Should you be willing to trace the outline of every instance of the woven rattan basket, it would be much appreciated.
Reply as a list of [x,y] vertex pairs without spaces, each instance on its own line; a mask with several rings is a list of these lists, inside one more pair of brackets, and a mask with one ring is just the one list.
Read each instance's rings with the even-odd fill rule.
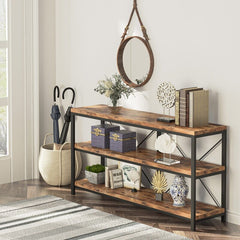
[[[46,138],[51,135],[53,134],[47,134],[44,139],[44,142],[42,146],[41,146],[39,158],[39,171],[44,181],[50,185],[57,186],[69,185],[71,182],[71,148],[70,143],[65,143],[61,146],[59,150],[53,150],[53,144],[46,144]],[[81,156],[79,152],[76,152],[75,177],[76,180],[79,175],[82,167],[82,163]]]

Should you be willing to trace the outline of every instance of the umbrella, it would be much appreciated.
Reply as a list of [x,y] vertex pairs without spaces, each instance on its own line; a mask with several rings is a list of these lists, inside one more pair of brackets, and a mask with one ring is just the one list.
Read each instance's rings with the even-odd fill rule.
[[[65,142],[67,135],[69,127],[69,124],[71,120],[71,107],[73,106],[69,106],[64,116],[64,120],[65,120],[61,134],[59,143],[62,144]],[[64,99],[64,95],[67,90],[71,90],[73,94],[71,104],[73,104],[75,97],[75,92],[73,88],[69,87],[68,87],[66,88],[65,88],[62,94],[62,98]]]
[[51,117],[53,120],[53,129],[54,143],[59,143],[59,129],[58,120],[60,117],[61,116],[58,105],[56,103],[56,90],[57,92],[57,96],[59,99],[59,93],[60,91],[58,86],[55,86],[54,89],[54,105],[52,106]]

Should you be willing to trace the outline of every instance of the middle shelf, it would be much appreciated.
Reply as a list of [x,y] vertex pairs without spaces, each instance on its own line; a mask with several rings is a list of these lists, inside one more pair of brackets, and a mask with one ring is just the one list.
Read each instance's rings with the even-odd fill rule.
[[[75,149],[80,151],[97,155],[107,157],[118,160],[149,167],[151,168],[160,169],[172,173],[180,174],[187,177],[191,177],[191,161],[189,158],[185,158],[171,154],[171,158],[175,159],[180,160],[180,163],[178,164],[168,166],[163,164],[155,163],[153,159],[162,158],[163,156],[162,154],[156,151],[142,148],[137,149],[136,151],[132,151],[123,153],[112,151],[108,149],[104,149],[93,147],[91,146],[91,142],[83,142],[75,144]],[[200,178],[208,176],[215,175],[221,173],[225,170],[225,167],[223,166],[207,162],[196,160],[196,178]]]

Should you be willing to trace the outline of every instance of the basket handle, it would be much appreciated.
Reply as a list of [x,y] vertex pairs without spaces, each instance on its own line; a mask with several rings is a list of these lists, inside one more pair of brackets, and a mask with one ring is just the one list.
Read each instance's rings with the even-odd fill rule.
[[[70,144],[69,142],[65,142],[61,147],[59,153],[59,188],[61,184],[62,168],[62,151],[65,145]],[[75,161],[76,165],[75,178],[76,179],[79,167],[79,165],[78,161],[79,160]]]
[[53,133],[47,133],[46,135],[45,133],[43,144],[44,146],[46,143],[47,137],[49,136],[53,136]]

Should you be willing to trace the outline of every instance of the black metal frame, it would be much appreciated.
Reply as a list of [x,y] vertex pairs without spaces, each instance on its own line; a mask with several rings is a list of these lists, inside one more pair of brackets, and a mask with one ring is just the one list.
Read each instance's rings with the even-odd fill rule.
[[75,195],[75,114],[71,113],[71,194],[74,195]]
[[227,132],[226,130],[222,132],[222,165],[225,166],[225,171],[222,173],[221,178],[222,189],[221,196],[221,200],[222,208],[224,208],[225,209],[225,213],[223,216],[222,214],[221,220],[222,222],[226,222],[226,168],[227,168],[226,164],[227,152]]
[[[135,127],[147,129],[154,131],[157,131],[157,136],[163,132],[182,136],[191,138],[191,191],[191,230],[195,232],[196,226],[196,222],[215,217],[221,216],[222,223],[226,221],[226,160],[227,134],[226,130],[210,133],[202,134],[197,136],[193,136],[186,134],[181,133],[177,133],[172,131],[161,130],[149,127],[142,126],[114,120],[111,120],[111,122],[122,124]],[[224,213],[204,218],[200,220],[196,220],[196,180],[199,178],[205,188],[213,199],[211,191],[207,188],[201,180],[201,178],[210,176],[220,174],[221,174],[221,207],[225,209]],[[225,168],[225,170],[217,173],[209,174],[200,177],[196,177],[196,161],[197,139],[199,138],[212,135],[216,135],[221,133],[222,137],[221,140],[216,143],[213,147],[200,158],[200,160],[204,159],[206,156],[218,146],[221,141],[222,145],[222,156],[221,163]],[[109,121],[109,119],[89,116],[87,115],[75,113],[71,113],[71,194],[74,195],[75,193],[75,150],[81,151],[83,150],[75,149],[75,116],[81,116],[83,117],[97,119],[101,121],[103,125],[105,121]],[[105,159],[107,156],[90,152],[89,153],[101,156],[101,163],[105,165]],[[167,212],[157,210],[157,211],[180,218],[184,218],[177,215],[171,214]],[[180,147],[177,148],[183,156],[184,154]],[[111,158],[114,159],[119,160],[127,162],[127,161],[121,159]],[[151,133],[142,141],[143,142],[149,137]],[[184,176],[189,177],[188,175],[178,174]],[[172,173],[176,172],[166,171]],[[83,190],[92,191],[87,189]],[[86,150],[82,152],[87,152]],[[99,193],[103,195],[105,194]]]
[[196,214],[196,137],[194,136],[192,137],[191,138],[191,230],[194,231],[195,231],[196,223],[196,218],[195,220]]
[[[203,178],[215,175],[221,173],[225,172],[223,171],[221,171],[216,173],[205,174],[204,176],[196,177],[196,178],[200,180],[200,182],[208,193],[218,207],[220,207],[220,205],[218,201],[212,192],[206,184],[206,183],[203,182],[202,178],[205,177]],[[219,145],[222,141],[222,139],[221,138],[220,140],[204,154],[202,156],[198,161],[200,161],[204,160],[207,156],[208,155],[219,146]],[[177,148],[183,157],[187,158],[186,154],[183,151],[180,147],[181,146],[177,145]]]

